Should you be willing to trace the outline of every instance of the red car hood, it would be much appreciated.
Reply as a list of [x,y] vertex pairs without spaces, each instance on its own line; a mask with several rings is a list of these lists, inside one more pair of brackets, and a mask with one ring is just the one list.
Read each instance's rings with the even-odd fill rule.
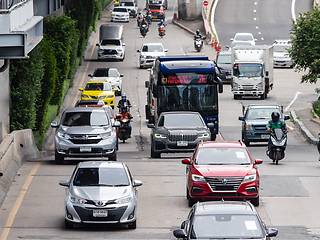
[[207,177],[243,177],[249,174],[253,174],[255,171],[255,169],[251,167],[253,166],[251,165],[198,165],[194,167],[199,171],[202,176]]

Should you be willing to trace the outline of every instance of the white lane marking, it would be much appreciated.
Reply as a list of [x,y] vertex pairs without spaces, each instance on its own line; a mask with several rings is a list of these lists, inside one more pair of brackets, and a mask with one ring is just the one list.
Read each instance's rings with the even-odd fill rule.
[[254,18],[254,21],[256,21],[256,18]]
[[297,98],[299,94],[302,94],[299,92],[298,91],[295,95],[295,96],[288,106],[286,107],[284,111],[287,112],[288,110],[295,101]]
[[257,2],[255,2],[254,5],[257,5]]
[[255,13],[256,11],[254,8],[253,12]]
[[295,10],[295,6],[296,0],[292,0],[291,9],[292,18],[294,21],[295,23],[296,21]]
[[259,29],[258,25],[257,27],[256,25],[256,29]]

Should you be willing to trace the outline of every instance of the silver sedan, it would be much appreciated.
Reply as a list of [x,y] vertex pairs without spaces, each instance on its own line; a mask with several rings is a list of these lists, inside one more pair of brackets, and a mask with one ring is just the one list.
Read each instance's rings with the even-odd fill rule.
[[133,179],[128,168],[124,163],[109,161],[91,161],[89,162],[80,162],[76,167],[70,180],[63,180],[58,183],[62,186],[67,187],[65,202],[66,209],[65,218],[65,228],[72,228],[74,224],[91,223],[113,223],[128,224],[128,229],[136,229],[137,191],[136,187],[143,185],[141,181]]

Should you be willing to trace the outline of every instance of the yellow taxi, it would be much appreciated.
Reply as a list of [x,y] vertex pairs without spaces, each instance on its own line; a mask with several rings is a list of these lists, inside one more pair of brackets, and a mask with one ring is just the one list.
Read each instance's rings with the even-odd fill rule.
[[103,100],[106,105],[110,105],[114,110],[115,99],[115,97],[114,88],[113,90],[109,82],[105,81],[88,81],[85,86],[83,90],[83,88],[79,88],[79,91],[81,91],[81,100]]

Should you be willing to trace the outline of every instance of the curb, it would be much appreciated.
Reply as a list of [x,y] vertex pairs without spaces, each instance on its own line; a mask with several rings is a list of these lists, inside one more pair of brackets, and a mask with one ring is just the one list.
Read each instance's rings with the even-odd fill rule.
[[307,141],[311,144],[317,145],[318,141],[309,131],[309,130],[306,129],[304,125],[297,117],[295,110],[291,110],[290,113],[290,114],[293,118],[293,121],[294,125],[297,125],[301,133],[306,137]]
[[175,20],[174,19],[173,17],[172,22],[172,23],[176,25],[185,30],[193,35],[196,33],[190,29],[179,23]]

